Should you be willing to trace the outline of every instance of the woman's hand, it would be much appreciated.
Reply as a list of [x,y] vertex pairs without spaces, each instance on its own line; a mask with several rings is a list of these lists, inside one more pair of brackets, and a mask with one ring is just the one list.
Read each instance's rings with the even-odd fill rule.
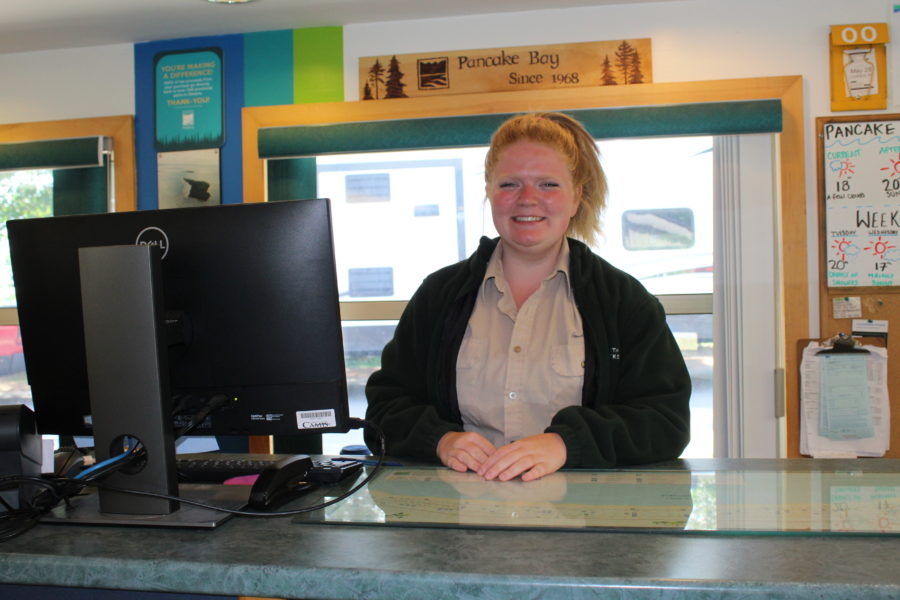
[[507,481],[521,475],[522,481],[531,481],[555,472],[565,464],[567,456],[567,450],[561,437],[553,432],[526,437],[501,447],[487,457],[477,470],[478,474],[488,480],[498,479],[502,481]]
[[482,465],[496,450],[493,444],[480,434],[472,432],[447,432],[439,441],[437,447],[437,455],[441,462],[446,466],[458,472],[464,472],[468,470],[478,471]]

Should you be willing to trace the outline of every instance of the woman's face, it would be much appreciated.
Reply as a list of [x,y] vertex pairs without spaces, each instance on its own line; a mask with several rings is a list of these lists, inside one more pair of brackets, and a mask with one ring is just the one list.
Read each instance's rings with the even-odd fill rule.
[[490,180],[486,183],[486,194],[490,201],[494,225],[505,245],[530,254],[540,254],[546,252],[556,252],[579,205],[581,194],[580,186],[574,186],[571,174],[563,157],[558,151],[546,145],[527,141],[521,141],[510,145],[501,151]]

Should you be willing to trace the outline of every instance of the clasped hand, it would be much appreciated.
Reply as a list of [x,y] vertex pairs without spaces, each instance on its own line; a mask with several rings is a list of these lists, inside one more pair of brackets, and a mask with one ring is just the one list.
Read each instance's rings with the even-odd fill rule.
[[486,437],[474,432],[449,432],[440,439],[437,448],[438,457],[444,465],[458,472],[474,471],[487,480],[507,481],[521,475],[522,481],[531,481],[557,471],[565,464],[567,454],[565,445],[560,436],[554,433],[545,433],[527,437],[497,448]]

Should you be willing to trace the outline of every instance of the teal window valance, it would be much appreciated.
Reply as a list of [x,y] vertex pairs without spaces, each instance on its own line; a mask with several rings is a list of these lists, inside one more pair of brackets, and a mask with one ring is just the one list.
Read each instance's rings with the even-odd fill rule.
[[51,169],[93,167],[104,166],[104,150],[108,143],[108,139],[103,137],[84,137],[67,139],[6,143],[0,143],[0,170]]
[[[278,127],[259,129],[259,158],[271,159],[341,153],[429,148],[439,148],[487,145],[494,130],[512,114],[478,115]],[[782,109],[780,99],[683,104],[662,106],[584,109],[563,111],[582,122],[596,139],[685,135],[717,135],[778,132],[782,130]]]
[[7,143],[0,143],[0,171],[37,170],[53,170],[52,212],[54,216],[106,212],[108,208],[110,185],[108,174],[107,150],[110,146],[110,139],[102,136]]

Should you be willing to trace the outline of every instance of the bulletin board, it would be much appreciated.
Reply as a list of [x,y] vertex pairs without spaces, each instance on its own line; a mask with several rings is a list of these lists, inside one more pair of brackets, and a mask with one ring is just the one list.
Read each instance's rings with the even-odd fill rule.
[[[852,334],[855,321],[886,322],[888,330],[884,342],[888,350],[888,389],[892,419],[890,448],[884,456],[900,458],[900,370],[893,367],[900,358],[900,218],[900,114],[849,115],[816,118],[820,242],[819,263],[820,333],[823,338],[841,333]],[[850,313],[844,309],[849,304],[855,307]]]

